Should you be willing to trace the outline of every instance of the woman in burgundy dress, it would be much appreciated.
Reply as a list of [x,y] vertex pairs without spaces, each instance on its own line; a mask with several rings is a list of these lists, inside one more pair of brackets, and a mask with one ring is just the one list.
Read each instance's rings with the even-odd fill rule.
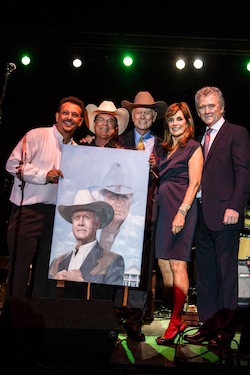
[[156,339],[158,345],[163,345],[172,344],[177,335],[185,329],[185,322],[183,323],[181,318],[189,287],[189,281],[187,269],[187,264],[191,259],[191,254],[195,229],[197,218],[196,194],[200,184],[203,166],[203,156],[200,143],[194,140],[194,125],[192,116],[188,105],[184,101],[179,103],[174,103],[169,106],[165,116],[166,124],[165,142],[163,143],[164,155],[158,160],[159,176],[158,203],[158,216],[156,230],[156,256],[163,279],[164,286],[168,291],[168,295],[171,299],[171,317],[169,325],[164,334]]

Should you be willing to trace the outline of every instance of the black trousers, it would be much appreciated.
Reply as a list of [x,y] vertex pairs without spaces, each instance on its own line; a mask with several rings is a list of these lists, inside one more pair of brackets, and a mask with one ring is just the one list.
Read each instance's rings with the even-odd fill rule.
[[[7,232],[7,242],[9,254],[8,280],[7,289],[7,296],[20,297],[32,296],[33,297],[46,297],[51,294],[50,288],[54,288],[55,284],[52,280],[48,281],[48,272],[52,237],[54,221],[55,205],[37,204],[26,206],[19,206],[13,205],[9,221]],[[30,275],[32,275],[29,288],[28,285]],[[32,264],[32,273],[30,267]]]
[[198,204],[198,221],[195,235],[196,255],[196,271],[197,293],[197,306],[200,319],[204,325],[201,328],[207,336],[212,336],[218,333],[223,334],[225,339],[232,340],[235,334],[236,326],[236,318],[238,291],[237,289],[238,279],[238,251],[240,232],[237,230],[232,230],[214,231],[210,230],[206,224],[201,203]]

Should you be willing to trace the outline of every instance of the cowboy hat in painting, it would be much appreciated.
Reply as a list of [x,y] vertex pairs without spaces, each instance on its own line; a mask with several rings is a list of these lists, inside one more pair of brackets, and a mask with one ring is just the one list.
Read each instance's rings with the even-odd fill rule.
[[108,203],[101,201],[96,201],[90,191],[86,189],[87,190],[79,190],[75,196],[73,205],[65,206],[67,205],[59,205],[58,210],[61,216],[68,222],[72,223],[72,216],[75,211],[84,210],[88,211],[92,211],[96,213],[100,216],[100,228],[104,228],[112,221],[114,214],[113,208]]

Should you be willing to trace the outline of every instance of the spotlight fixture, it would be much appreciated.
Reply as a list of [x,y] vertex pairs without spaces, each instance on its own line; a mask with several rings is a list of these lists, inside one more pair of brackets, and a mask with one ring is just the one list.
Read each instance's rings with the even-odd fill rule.
[[128,67],[132,65],[133,63],[133,58],[129,55],[128,55],[124,57],[123,60],[123,64]]
[[22,64],[26,66],[30,64],[31,62],[31,60],[29,56],[27,55],[23,55],[21,59]]
[[81,59],[77,58],[76,57],[73,61],[73,65],[76,69],[77,68],[81,67],[83,63]]
[[202,60],[200,59],[195,59],[193,63],[194,68],[197,69],[201,69],[202,68],[204,64]]
[[183,59],[179,59],[176,63],[176,65],[177,69],[181,70],[185,68],[186,64],[184,60]]

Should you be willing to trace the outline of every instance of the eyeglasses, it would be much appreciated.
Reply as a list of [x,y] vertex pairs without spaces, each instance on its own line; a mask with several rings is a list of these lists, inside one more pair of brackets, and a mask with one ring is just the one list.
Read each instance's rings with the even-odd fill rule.
[[108,125],[114,125],[115,123],[115,119],[111,118],[106,119],[102,117],[100,117],[96,119],[96,121],[102,124],[104,123],[108,123]]

